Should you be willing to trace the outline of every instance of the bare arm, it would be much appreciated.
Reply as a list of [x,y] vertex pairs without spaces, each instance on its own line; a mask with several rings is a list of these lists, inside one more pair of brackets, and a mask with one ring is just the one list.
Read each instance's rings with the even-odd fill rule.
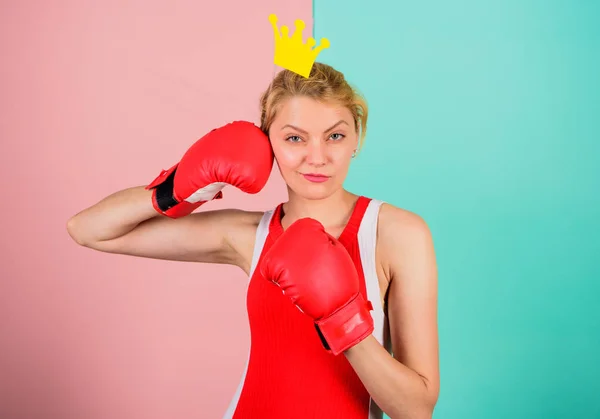
[[88,245],[95,242],[108,241],[122,236],[130,232],[141,223],[152,218],[157,218],[161,215],[152,207],[152,190],[145,190],[145,186],[137,186],[118,191],[106,197],[94,205],[78,213],[69,220],[67,225],[69,234],[78,243],[82,245]]
[[244,236],[252,234],[260,218],[260,213],[242,211],[233,209],[197,212],[184,217],[174,219],[158,214],[153,207],[151,197],[152,191],[144,189],[143,185],[119,191],[108,196],[96,204],[76,214],[67,222],[67,229],[72,238],[79,244],[99,251],[159,259],[196,262],[233,264],[245,269],[251,254],[251,241]]
[[345,355],[378,406],[392,418],[431,419],[439,396],[440,382],[437,325],[437,269],[432,234],[426,222],[416,214],[384,203],[379,218],[378,243],[385,272],[389,273],[390,284],[388,302],[389,332],[392,345],[392,355],[372,335],[346,351]]

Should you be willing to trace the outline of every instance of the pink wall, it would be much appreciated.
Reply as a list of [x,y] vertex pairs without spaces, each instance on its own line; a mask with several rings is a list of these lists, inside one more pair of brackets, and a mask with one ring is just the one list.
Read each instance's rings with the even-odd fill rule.
[[[272,31],[266,16],[276,12],[286,24],[299,17],[307,22],[306,36],[311,33],[311,2],[253,1],[219,1],[206,8],[202,2],[114,1],[98,2],[4,2],[0,16],[1,73],[0,82],[0,137],[2,142],[0,187],[2,191],[0,296],[0,418],[102,419],[220,418],[236,388],[246,360],[249,338],[245,307],[246,278],[237,268],[160,261],[105,254],[77,246],[66,233],[67,218],[116,190],[151,182],[161,169],[170,167],[195,140],[213,127],[235,119],[258,120],[258,96],[273,75]],[[268,209],[287,197],[277,171],[264,192],[257,196],[247,196],[227,188],[225,200],[211,204],[211,209],[226,206],[254,209]]]

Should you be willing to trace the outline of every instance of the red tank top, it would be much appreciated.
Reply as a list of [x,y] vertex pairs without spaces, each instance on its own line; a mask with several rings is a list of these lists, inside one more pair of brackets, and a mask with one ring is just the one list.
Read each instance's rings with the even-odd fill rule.
[[[270,222],[269,229],[259,260],[248,285],[247,306],[251,337],[250,354],[241,392],[233,414],[234,419],[276,418],[295,419],[321,418],[334,419],[365,419],[369,417],[370,395],[344,355],[335,356],[325,350],[315,329],[313,320],[298,310],[276,285],[264,278],[260,272],[260,265],[266,252],[282,233],[282,203],[274,211]],[[348,251],[355,264],[360,280],[360,292],[367,299],[365,282],[357,238],[357,232],[370,199],[360,196],[356,203],[348,223],[338,239]]]

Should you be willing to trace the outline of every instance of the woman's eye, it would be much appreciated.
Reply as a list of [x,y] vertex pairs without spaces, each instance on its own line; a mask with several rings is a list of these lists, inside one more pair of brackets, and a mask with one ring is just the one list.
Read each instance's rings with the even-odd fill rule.
[[340,140],[345,137],[343,134],[337,133],[335,133],[331,135],[330,138],[334,140]]
[[299,142],[301,140],[299,136],[291,136],[286,139],[286,140],[292,142]]

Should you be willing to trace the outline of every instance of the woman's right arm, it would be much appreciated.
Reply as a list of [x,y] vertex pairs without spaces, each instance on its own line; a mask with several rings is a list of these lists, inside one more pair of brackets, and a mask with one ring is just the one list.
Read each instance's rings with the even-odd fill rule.
[[248,212],[234,209],[194,212],[197,208],[209,201],[223,197],[221,191],[227,184],[247,193],[258,193],[265,185],[271,172],[273,161],[273,154],[268,136],[252,123],[245,121],[234,121],[209,132],[190,146],[179,162],[167,170],[162,170],[157,178],[147,186],[138,186],[122,190],[112,194],[72,217],[68,222],[67,229],[72,238],[79,244],[99,251],[159,259],[231,264],[248,271],[252,256],[255,232],[262,214],[258,212]]
[[152,190],[146,190],[144,186],[138,186],[119,191],[108,196],[97,203],[73,216],[67,223],[67,229],[71,237],[80,245],[105,252],[168,260],[231,264],[245,268],[252,251],[251,246],[253,239],[238,236],[253,234],[260,219],[261,213],[230,209],[199,212],[175,219],[160,214],[152,207]]

